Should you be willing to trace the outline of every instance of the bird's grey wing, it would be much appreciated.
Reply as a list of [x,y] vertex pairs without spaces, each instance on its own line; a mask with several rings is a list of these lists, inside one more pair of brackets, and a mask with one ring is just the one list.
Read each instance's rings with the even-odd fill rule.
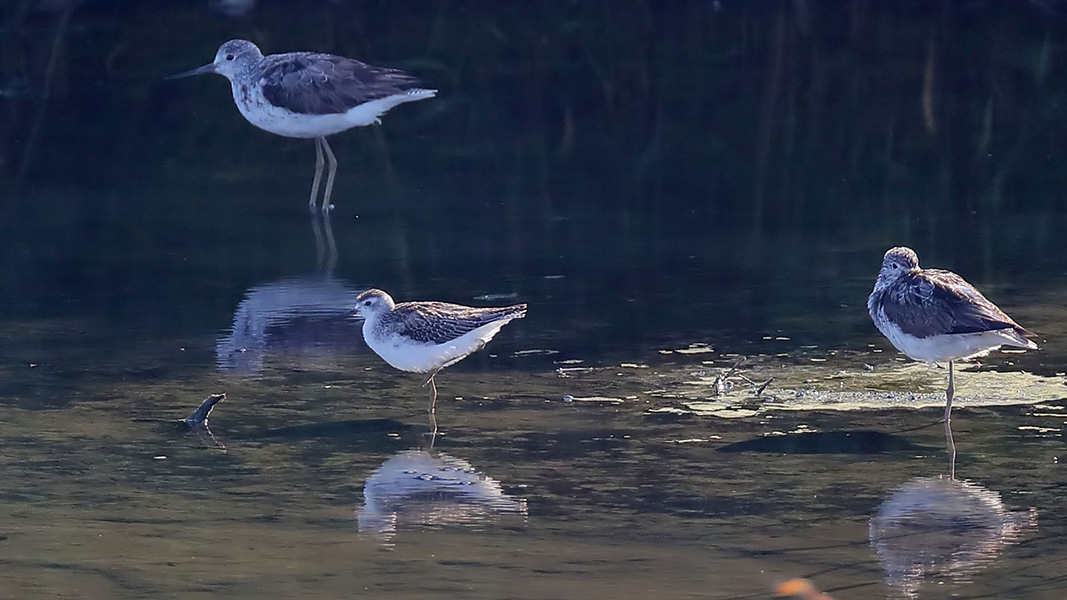
[[418,79],[400,70],[374,66],[352,59],[327,54],[307,53],[291,53],[267,57],[262,74],[262,91],[265,98],[271,103],[301,114],[327,114],[344,112],[360,104],[402,93],[419,87]]
[[474,308],[451,304],[435,302],[401,303],[388,315],[391,322],[389,326],[396,327],[398,333],[420,342],[446,343],[489,323],[505,318],[517,318],[525,315],[525,305],[490,309]]
[[1000,329],[1015,328],[1021,329],[1012,319],[987,299],[976,289],[956,274],[948,271],[928,269],[917,273],[910,273],[903,276],[886,293],[892,296],[884,301],[883,306],[887,318],[900,325],[902,330],[918,337],[923,338],[935,335],[973,333]]

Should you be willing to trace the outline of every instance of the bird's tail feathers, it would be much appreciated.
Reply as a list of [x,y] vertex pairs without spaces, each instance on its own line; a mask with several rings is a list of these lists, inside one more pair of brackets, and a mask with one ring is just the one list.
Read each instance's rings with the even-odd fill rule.
[[514,305],[507,308],[510,318],[524,318],[527,313],[527,304],[523,303],[523,304]]
[[1005,345],[1031,350],[1035,350],[1039,348],[1034,341],[1027,338],[1037,337],[1035,334],[1021,327],[1001,330],[1002,335],[1005,339]]

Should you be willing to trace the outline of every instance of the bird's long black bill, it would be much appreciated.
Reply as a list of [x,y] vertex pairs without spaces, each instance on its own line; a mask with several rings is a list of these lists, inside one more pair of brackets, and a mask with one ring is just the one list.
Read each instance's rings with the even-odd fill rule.
[[164,79],[170,80],[183,78],[208,73],[214,73],[216,69],[214,63],[208,64],[189,71],[173,75],[167,77]]

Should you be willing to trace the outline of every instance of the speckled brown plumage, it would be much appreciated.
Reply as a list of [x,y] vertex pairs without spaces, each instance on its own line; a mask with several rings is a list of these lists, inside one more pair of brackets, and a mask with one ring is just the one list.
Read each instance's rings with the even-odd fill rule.
[[921,269],[916,267],[901,276],[892,284],[878,294],[874,302],[874,310],[883,309],[887,318],[894,322],[906,333],[921,338],[937,335],[971,333],[1011,328],[1023,335],[1029,334],[999,308],[983,296],[980,292],[958,275],[949,271],[934,269]]
[[370,65],[357,60],[328,54],[304,52],[268,55],[263,59],[261,81],[263,97],[272,104],[300,114],[322,114],[341,113],[361,104],[419,88],[419,79],[400,70]]
[[496,308],[478,308],[440,302],[406,302],[396,305],[392,311],[382,316],[379,322],[379,327],[418,342],[444,344],[489,323],[503,319],[521,318],[526,315],[527,304]]

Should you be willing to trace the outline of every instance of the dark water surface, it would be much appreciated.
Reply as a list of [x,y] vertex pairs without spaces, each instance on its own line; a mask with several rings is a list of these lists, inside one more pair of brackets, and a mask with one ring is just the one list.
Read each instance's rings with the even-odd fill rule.
[[[149,3],[8,3],[0,11],[0,481],[0,597],[9,598],[383,597],[388,598],[765,598],[783,580],[805,576],[836,598],[1063,598],[1067,559],[1063,425],[1067,419],[1066,236],[1067,16],[1056,3],[798,2],[741,3],[322,3],[300,16],[289,3],[261,2],[245,17],[223,16],[220,1],[162,8]],[[161,77],[209,62],[222,40],[247,36],[268,51],[325,50],[408,69],[440,89],[438,98],[395,108],[376,126],[332,137],[340,167],[329,221],[307,215],[313,145],[260,132],[240,119],[222,78],[168,82]],[[1039,353],[998,353],[958,373],[953,466],[940,423],[947,371],[906,361],[873,329],[864,305],[886,248],[912,245],[926,265],[955,269],[1038,336]],[[401,299],[436,299],[475,305],[530,303],[529,316],[506,327],[487,349],[440,374],[439,433],[431,439],[421,378],[393,370],[366,348],[351,309],[355,294],[374,285]],[[217,391],[228,394],[200,435],[175,423]]]

